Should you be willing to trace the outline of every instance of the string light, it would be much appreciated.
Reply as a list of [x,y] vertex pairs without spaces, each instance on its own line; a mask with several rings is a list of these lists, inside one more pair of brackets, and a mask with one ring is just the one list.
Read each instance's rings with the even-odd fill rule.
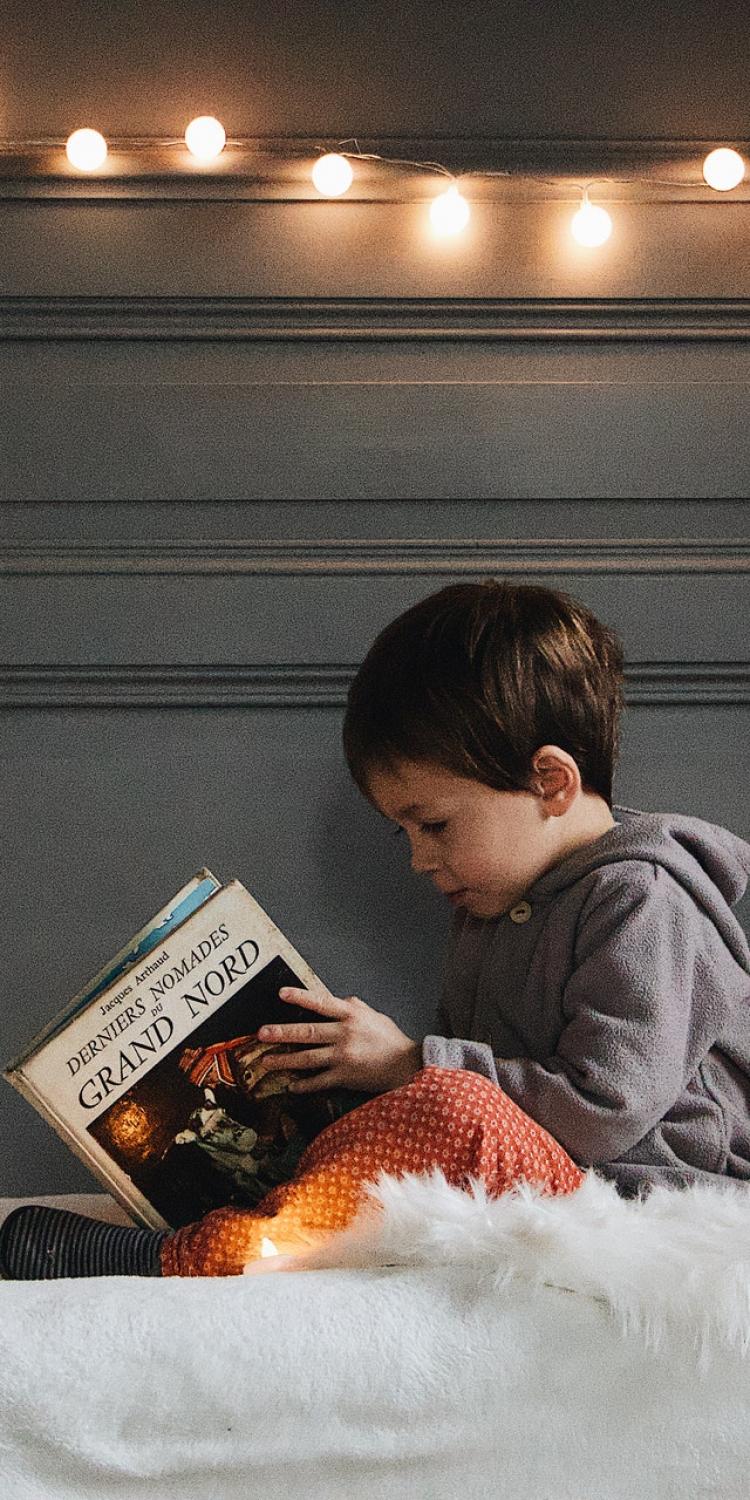
[[72,133],[66,142],[66,155],[71,164],[81,171],[93,171],[99,168],[107,158],[108,150],[106,141],[98,131],[88,128],[81,128]]
[[[429,218],[433,234],[443,237],[456,236],[466,228],[471,215],[470,204],[460,191],[452,171],[440,162],[410,160],[361,151],[356,138],[352,138],[356,151],[342,149],[352,142],[340,141],[336,151],[319,146],[320,154],[310,171],[315,190],[324,198],[338,198],[347,192],[355,178],[350,159],[431,169],[449,178],[449,185],[430,201]],[[228,140],[221,121],[205,114],[190,121],[182,139],[116,141],[117,152],[184,145],[196,160],[208,164],[222,154]],[[611,216],[601,205],[590,203],[588,186],[579,188],[584,199],[570,222],[570,233],[580,245],[593,249],[604,244],[614,231]],[[714,191],[724,193],[738,187],[746,175],[746,164],[739,152],[730,147],[716,147],[705,158],[702,165],[702,181]],[[77,171],[94,173],[107,161],[108,147],[103,135],[89,127],[75,130],[65,144],[67,159]],[[687,179],[659,179],[650,174],[642,179],[629,174],[595,179],[599,182],[645,182],[648,186],[663,185],[683,189],[692,185]],[[536,182],[548,182],[559,188],[568,177],[544,178],[529,172],[469,170],[472,177],[494,177],[533,176]],[[52,141],[0,142],[0,155],[17,156],[30,148],[49,147]],[[247,144],[237,138],[230,143],[235,147]]]
[[200,161],[212,161],[221,154],[226,143],[226,133],[220,121],[213,116],[200,116],[192,120],[186,128],[184,138],[187,146],[192,155]]
[[317,160],[312,170],[312,180],[317,190],[325,197],[337,197],[347,191],[353,180],[353,169],[345,156],[337,153],[326,153]]
[[470,215],[470,206],[454,184],[432,201],[429,213],[430,221],[436,234],[443,236],[453,235],[461,232],[467,225]]
[[571,221],[570,229],[573,237],[580,245],[591,248],[600,246],[611,236],[613,224],[610,215],[601,207],[590,203],[588,195],[588,187],[583,192],[583,204]]
[[745,164],[738,152],[729,148],[715,148],[706,158],[703,164],[703,176],[708,185],[718,191],[728,191],[735,187],[743,180],[745,173]]

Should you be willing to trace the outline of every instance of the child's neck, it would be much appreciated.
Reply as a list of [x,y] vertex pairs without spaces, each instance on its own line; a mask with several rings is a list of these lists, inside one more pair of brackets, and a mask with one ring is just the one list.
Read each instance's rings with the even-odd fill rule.
[[591,793],[581,795],[574,807],[559,821],[564,825],[560,830],[561,837],[557,848],[554,864],[559,863],[578,848],[583,847],[596,841],[617,824],[607,803],[599,796]]

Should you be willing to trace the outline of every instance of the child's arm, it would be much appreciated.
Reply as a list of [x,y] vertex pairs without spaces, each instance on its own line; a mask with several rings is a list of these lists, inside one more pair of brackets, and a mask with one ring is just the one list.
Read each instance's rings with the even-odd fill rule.
[[[711,983],[710,966],[720,964],[724,976],[729,955],[715,927],[678,883],[660,867],[633,862],[627,883],[615,874],[594,892],[590,905],[583,910],[576,950],[576,967],[562,993],[563,1025],[554,1053],[546,1057],[494,1058],[487,1043],[428,1037],[423,1042],[423,1063],[470,1068],[494,1079],[517,1104],[554,1135],[576,1161],[587,1166],[619,1158],[665,1116],[720,1033],[746,979],[737,965],[737,986]],[[724,953],[711,952],[715,943]]]

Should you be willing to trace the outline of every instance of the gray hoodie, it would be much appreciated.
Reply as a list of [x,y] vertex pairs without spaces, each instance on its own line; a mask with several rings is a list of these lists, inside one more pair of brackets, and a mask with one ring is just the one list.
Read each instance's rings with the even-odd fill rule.
[[695,817],[613,806],[614,827],[543,874],[510,912],[486,920],[457,909],[447,950],[436,1034],[423,1038],[423,1064],[472,1069],[490,1078],[564,1146],[579,1166],[592,1166],[628,1196],[659,1182],[682,1185],[695,1180],[750,1179],[750,946],[732,907],[742,898],[750,873],[750,844],[726,829]]

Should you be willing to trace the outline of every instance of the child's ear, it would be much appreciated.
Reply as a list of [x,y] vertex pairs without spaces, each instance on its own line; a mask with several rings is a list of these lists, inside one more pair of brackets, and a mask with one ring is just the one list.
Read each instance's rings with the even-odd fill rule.
[[533,766],[535,774],[533,784],[534,790],[553,806],[555,798],[565,805],[564,811],[575,795],[578,776],[575,764],[570,756],[554,747],[545,747],[534,757]]

